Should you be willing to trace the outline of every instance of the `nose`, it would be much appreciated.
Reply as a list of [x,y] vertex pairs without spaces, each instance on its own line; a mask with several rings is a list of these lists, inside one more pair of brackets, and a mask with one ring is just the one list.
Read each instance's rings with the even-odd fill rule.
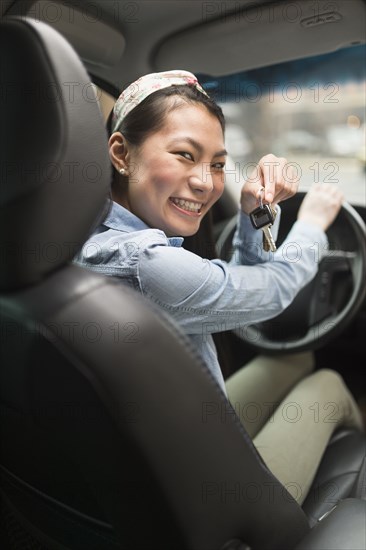
[[214,187],[213,182],[213,178],[210,170],[206,170],[208,171],[202,170],[202,173],[198,174],[191,174],[189,178],[189,184],[192,190],[199,193],[204,192],[211,192]]

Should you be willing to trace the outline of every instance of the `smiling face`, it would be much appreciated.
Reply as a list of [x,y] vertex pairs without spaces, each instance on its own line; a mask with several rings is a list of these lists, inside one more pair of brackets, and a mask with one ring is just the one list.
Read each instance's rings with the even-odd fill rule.
[[[197,103],[182,102],[167,114],[162,129],[148,136],[139,147],[123,144],[123,165],[128,171],[128,183],[116,200],[151,227],[163,230],[167,236],[189,236],[196,233],[204,216],[221,195],[224,187],[224,168],[226,157],[223,133],[219,120],[203,106]],[[114,134],[109,142],[113,148],[113,137],[119,134]]]

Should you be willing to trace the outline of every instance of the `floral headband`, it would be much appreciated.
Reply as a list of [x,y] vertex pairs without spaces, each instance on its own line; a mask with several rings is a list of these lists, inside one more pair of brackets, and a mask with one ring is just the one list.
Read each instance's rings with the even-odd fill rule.
[[202,93],[208,97],[208,95],[198,82],[194,74],[183,70],[174,70],[164,72],[147,74],[134,82],[123,91],[117,100],[113,109],[112,126],[112,132],[116,132],[126,115],[143,101],[147,97],[158,90],[172,86],[187,85],[193,86]]

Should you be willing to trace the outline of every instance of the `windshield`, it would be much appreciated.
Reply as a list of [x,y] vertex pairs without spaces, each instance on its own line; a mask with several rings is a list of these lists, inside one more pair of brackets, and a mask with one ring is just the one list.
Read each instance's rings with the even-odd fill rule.
[[199,74],[199,79],[220,104],[227,120],[226,142],[230,157],[227,172],[227,185],[237,199],[244,178],[258,159],[269,152],[286,157],[300,177],[300,190],[307,190],[313,182],[331,182],[340,186],[349,202],[366,207],[365,165],[365,106],[366,84],[365,66],[366,46],[355,46],[328,54],[218,78]]

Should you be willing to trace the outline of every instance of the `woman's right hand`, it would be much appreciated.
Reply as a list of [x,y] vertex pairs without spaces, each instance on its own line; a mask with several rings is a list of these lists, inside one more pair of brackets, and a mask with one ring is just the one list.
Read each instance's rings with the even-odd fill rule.
[[337,216],[344,200],[343,193],[334,185],[323,183],[314,184],[305,196],[298,213],[298,220],[301,220],[320,226],[325,232],[333,222]]

